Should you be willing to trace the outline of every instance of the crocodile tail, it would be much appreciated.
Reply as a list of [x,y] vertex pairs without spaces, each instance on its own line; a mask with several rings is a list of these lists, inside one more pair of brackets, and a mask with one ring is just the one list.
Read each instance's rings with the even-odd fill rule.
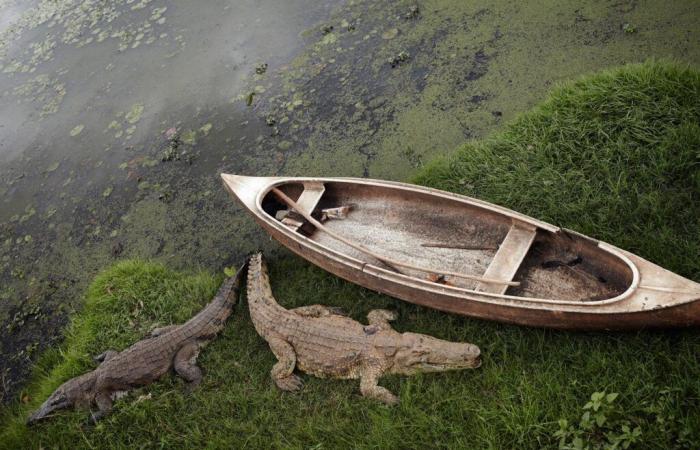
[[233,306],[237,301],[239,295],[242,282],[245,275],[248,264],[247,260],[237,271],[234,275],[225,280],[219,289],[215,297],[215,301],[218,301],[227,306]]
[[256,253],[250,257],[249,262],[247,286],[247,297],[249,306],[257,304],[263,304],[274,307],[281,308],[275,301],[271,290],[267,268],[262,253]]
[[223,322],[229,317],[238,298],[242,281],[246,272],[247,263],[244,263],[238,270],[236,274],[225,280],[222,284],[213,300],[196,315],[183,325],[182,333],[187,336],[203,332],[202,330],[209,330],[215,332],[223,327]]

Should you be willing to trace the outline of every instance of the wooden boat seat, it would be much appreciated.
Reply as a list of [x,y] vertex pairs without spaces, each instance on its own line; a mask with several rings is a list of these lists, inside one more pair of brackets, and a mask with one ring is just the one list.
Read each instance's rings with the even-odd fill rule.
[[[301,209],[307,214],[311,214],[318,204],[325,191],[325,185],[321,182],[308,181],[303,183],[304,189],[300,196],[296,202]],[[288,227],[296,232],[301,225],[297,225],[294,221],[286,222],[283,219],[283,223]]]
[[[483,276],[487,278],[495,279],[505,281],[512,281],[516,273],[529,250],[533,242],[537,232],[536,226],[519,221],[514,220],[509,231]],[[476,289],[478,291],[503,295],[509,286],[501,284],[478,282]]]

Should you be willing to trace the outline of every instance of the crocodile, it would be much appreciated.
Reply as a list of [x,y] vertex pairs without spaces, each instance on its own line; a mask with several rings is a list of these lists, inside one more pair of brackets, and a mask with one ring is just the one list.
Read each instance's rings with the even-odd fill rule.
[[424,372],[436,372],[480,367],[480,349],[474,344],[451,342],[416,333],[400,333],[391,328],[389,321],[397,319],[397,313],[379,308],[367,314],[369,325],[364,325],[344,315],[340,309],[316,304],[288,310],[279,305],[273,296],[265,261],[259,252],[249,259],[247,294],[251,319],[257,332],[266,340],[278,361],[271,370],[271,376],[277,387],[285,391],[296,391],[303,387],[302,379],[293,373],[295,368],[321,378],[360,379],[360,391],[363,396],[391,405],[398,404],[398,397],[377,383],[382,376],[390,374],[411,375]]
[[202,371],[196,364],[196,359],[202,347],[212,340],[223,327],[225,321],[230,315],[237,300],[246,265],[244,264],[234,276],[230,277],[223,282],[213,300],[192,318],[183,324],[166,326],[154,329],[148,337],[119,352],[110,349],[94,358],[100,365],[92,371],[71,379],[59,386],[37,411],[28,418],[28,424],[33,424],[42,419],[49,417],[54,411],[71,407],[91,408],[95,404],[99,411],[90,414],[89,420],[95,422],[111,412],[114,400],[134,388],[149,384],[166,374],[171,368],[187,382],[186,391],[190,392],[202,381]]

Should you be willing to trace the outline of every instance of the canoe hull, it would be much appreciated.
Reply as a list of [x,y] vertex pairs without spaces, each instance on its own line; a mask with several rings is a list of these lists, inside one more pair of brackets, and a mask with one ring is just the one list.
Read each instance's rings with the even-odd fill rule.
[[613,313],[605,312],[590,313],[558,310],[554,309],[536,309],[480,302],[449,295],[419,290],[401,283],[390,282],[367,273],[360,269],[328,257],[303,245],[260,220],[256,216],[256,221],[277,241],[299,256],[339,277],[368,289],[419,305],[451,313],[482,319],[527,326],[559,329],[580,330],[631,330],[647,328],[664,328],[700,326],[700,301],[661,309],[642,311]]
[[[630,260],[632,265],[639,268],[641,282],[669,278],[676,287],[680,281],[684,289],[691,289],[690,298],[686,291],[684,301],[646,309],[638,307],[649,297],[679,298],[676,294],[646,290],[641,286],[630,295],[616,302],[589,306],[585,304],[572,305],[541,303],[512,297],[503,299],[478,292],[457,291],[446,286],[409,277],[358,261],[320,245],[297,233],[290,231],[260,209],[260,200],[273,184],[296,179],[290,178],[263,178],[243,177],[247,182],[244,190],[227,178],[234,176],[223,175],[225,188],[251,213],[258,224],[276,240],[296,254],[335,275],[369,289],[416,304],[447,312],[483,319],[528,326],[575,330],[631,330],[645,328],[662,328],[700,326],[700,285],[663,269],[637,256],[605,244],[609,248]],[[391,185],[404,186],[398,182]],[[328,181],[338,179],[318,179]]]

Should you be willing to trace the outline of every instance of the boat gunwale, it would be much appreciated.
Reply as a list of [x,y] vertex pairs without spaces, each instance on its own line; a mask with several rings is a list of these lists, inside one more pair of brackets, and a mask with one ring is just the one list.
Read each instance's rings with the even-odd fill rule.
[[[278,230],[309,247],[315,247],[331,253],[341,262],[347,265],[347,261],[351,261],[360,267],[360,271],[376,277],[363,269],[367,266],[379,271],[387,278],[395,277],[418,284],[421,289],[426,289],[439,294],[454,294],[459,298],[486,303],[496,303],[485,300],[490,298],[496,300],[510,300],[514,302],[505,306],[523,307],[534,309],[548,309],[551,305],[576,306],[585,310],[620,302],[631,296],[639,288],[640,276],[638,268],[630,259],[614,246],[594,239],[599,249],[616,257],[626,263],[632,273],[632,280],[628,288],[617,296],[608,299],[592,301],[577,301],[536,298],[484,292],[453,286],[438,284],[412,276],[393,272],[370,263],[358,259],[317,242],[306,236],[292,231],[266,213],[262,207],[262,200],[271,192],[272,188],[287,184],[310,182],[354,183],[370,186],[393,187],[416,192],[428,193],[463,203],[535,225],[539,228],[553,233],[561,231],[561,228],[537,220],[500,206],[481,200],[432,188],[391,181],[383,181],[379,183],[360,178],[348,177],[339,178],[293,177],[267,177],[268,183],[260,187],[254,201],[259,217]],[[462,293],[486,298],[465,298]],[[544,308],[532,308],[539,303]],[[599,311],[608,314],[614,311]],[[619,311],[625,313],[630,311]]]

